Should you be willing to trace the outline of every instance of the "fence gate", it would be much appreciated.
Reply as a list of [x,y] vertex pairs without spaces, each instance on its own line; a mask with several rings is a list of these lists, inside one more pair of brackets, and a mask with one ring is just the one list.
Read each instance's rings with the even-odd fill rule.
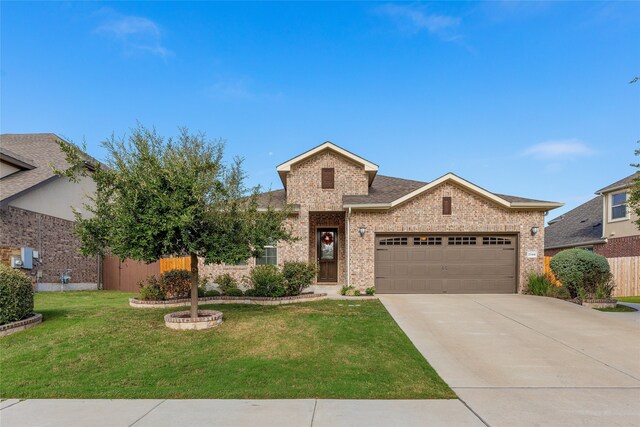
[[138,283],[144,281],[147,277],[160,274],[160,263],[158,262],[147,264],[143,262],[135,261],[128,259],[122,262],[117,256],[104,256],[102,266],[102,277],[103,289],[108,290],[117,290],[127,292],[138,293]]

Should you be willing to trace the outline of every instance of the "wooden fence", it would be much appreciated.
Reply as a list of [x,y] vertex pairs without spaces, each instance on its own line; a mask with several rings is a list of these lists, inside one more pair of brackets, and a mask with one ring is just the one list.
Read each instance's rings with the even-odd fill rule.
[[[634,256],[630,257],[626,257],[606,258],[609,264],[613,275],[615,285],[614,296],[635,296],[640,295],[640,256]],[[549,266],[551,256],[544,256],[544,272],[550,274],[558,286],[560,283],[555,277]]]
[[164,258],[160,259],[160,273],[171,270],[177,269],[186,270],[190,270],[191,266],[191,261],[190,257],[176,257],[174,258]]
[[130,260],[121,261],[117,256],[104,256],[102,263],[102,279],[103,289],[137,293],[139,289],[138,284],[150,276],[160,274],[160,262],[148,264],[142,262]]

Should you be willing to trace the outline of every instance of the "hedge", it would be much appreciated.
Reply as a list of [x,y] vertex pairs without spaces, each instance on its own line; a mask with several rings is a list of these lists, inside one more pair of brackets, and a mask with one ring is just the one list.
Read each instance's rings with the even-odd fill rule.
[[0,264],[0,325],[24,319],[33,315],[34,301],[34,293],[30,278],[21,271]]

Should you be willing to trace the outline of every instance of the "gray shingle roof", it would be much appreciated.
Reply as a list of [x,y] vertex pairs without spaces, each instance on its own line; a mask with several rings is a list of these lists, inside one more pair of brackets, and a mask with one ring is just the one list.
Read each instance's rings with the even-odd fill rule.
[[4,177],[0,181],[0,201],[7,201],[32,188],[43,183],[56,178],[52,170],[51,166],[58,168],[66,168],[68,165],[63,154],[55,141],[61,139],[57,135],[50,133],[41,134],[0,134],[0,146],[5,154],[17,156],[35,167],[31,169],[23,170]]
[[631,185],[635,179],[640,179],[640,172],[636,172],[628,176],[605,187],[597,191],[596,193],[601,193],[623,188],[627,187]]
[[604,239],[602,239],[602,216],[603,214],[602,197],[598,196],[559,217],[553,219],[545,229],[545,249],[563,247],[578,246],[582,244],[598,242],[604,243]]
[[343,204],[359,204],[390,203],[398,199],[427,184],[427,182],[416,181],[386,176],[377,174],[369,188],[369,195],[347,195],[343,196]]

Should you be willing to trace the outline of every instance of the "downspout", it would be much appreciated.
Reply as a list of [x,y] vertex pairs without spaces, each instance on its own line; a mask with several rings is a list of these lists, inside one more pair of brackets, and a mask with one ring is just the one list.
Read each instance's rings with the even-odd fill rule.
[[346,244],[347,278],[347,286],[350,286],[351,282],[350,273],[350,223],[351,207],[349,207],[347,212],[346,227]]

